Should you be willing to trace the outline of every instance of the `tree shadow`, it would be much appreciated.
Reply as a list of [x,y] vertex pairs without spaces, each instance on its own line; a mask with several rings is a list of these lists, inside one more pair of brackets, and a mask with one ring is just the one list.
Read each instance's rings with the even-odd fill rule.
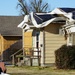
[[10,46],[9,48],[3,51],[2,57],[4,62],[9,61],[11,61],[11,55],[13,54],[22,48],[22,40],[20,40]]

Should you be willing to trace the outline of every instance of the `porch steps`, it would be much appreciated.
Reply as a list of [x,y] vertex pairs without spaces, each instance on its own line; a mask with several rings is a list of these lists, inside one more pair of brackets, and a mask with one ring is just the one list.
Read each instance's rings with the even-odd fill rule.
[[12,64],[15,65],[18,61],[17,55],[18,56],[23,56],[23,49],[21,49],[19,50],[13,54],[11,56],[12,60]]

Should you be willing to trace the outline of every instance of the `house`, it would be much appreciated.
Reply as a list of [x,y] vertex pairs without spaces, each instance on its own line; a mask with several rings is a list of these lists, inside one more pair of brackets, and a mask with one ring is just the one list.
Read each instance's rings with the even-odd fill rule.
[[11,62],[11,57],[10,56],[18,50],[22,48],[22,30],[19,28],[17,28],[17,25],[22,21],[23,17],[21,16],[0,16],[0,60],[3,60],[5,62]]
[[[30,13],[30,15],[26,15],[24,18],[24,20],[17,26],[23,29],[23,44],[25,55],[30,55],[29,57],[26,58],[25,62],[29,62],[28,60],[29,60],[30,58],[30,62],[32,64],[29,65],[34,65],[32,66],[39,65],[43,66],[54,65],[55,63],[55,56],[54,52],[63,45],[65,44],[69,45],[68,41],[69,43],[71,39],[69,36],[71,36],[68,31],[72,32],[71,33],[75,32],[74,18],[75,18],[73,14],[72,15],[72,11],[74,14],[75,8],[57,8],[52,11],[53,12],[47,13]],[[74,40],[74,36],[71,37],[73,38],[72,40],[73,42]],[[75,43],[75,41],[74,43],[72,42],[70,43],[73,44]],[[26,52],[29,51],[31,52]],[[71,25],[72,23],[72,27]],[[27,58],[29,59],[27,60]]]

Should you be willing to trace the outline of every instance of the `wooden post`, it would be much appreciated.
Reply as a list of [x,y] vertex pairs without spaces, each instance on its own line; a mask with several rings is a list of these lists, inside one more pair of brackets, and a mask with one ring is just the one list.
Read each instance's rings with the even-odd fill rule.
[[32,61],[33,57],[32,59],[33,55],[33,50],[30,50],[30,66],[34,65],[32,63]]
[[22,37],[23,43],[23,61],[25,59],[24,56],[25,55],[24,48],[24,28],[23,30],[22,34],[23,33]]
[[15,65],[15,59],[13,54],[12,59],[12,64]]
[[30,56],[30,66],[32,66],[32,58]]
[[38,66],[40,66],[40,50],[38,49],[37,53],[38,51]]

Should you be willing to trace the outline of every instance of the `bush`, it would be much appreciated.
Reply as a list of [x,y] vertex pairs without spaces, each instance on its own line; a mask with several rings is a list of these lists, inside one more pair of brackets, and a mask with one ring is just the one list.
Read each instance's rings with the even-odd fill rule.
[[62,47],[55,51],[55,58],[56,60],[55,59],[56,67],[59,69],[75,69],[75,46],[69,46],[63,45]]

